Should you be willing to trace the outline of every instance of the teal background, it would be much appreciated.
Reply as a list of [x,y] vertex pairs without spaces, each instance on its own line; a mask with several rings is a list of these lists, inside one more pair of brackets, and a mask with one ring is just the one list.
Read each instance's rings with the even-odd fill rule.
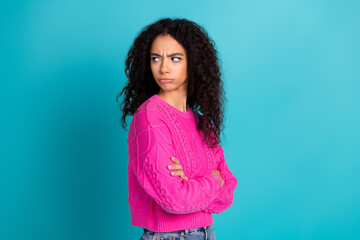
[[176,17],[187,18],[201,24],[214,40],[222,62],[223,78],[227,97],[224,146],[226,161],[239,182],[232,208],[213,217],[217,239],[241,239],[250,240],[277,239],[360,239],[360,161],[360,112],[359,108],[360,76],[360,1],[208,1],[90,1],[80,0],[46,1],[34,0],[29,1],[0,1],[1,46],[0,89],[1,96],[0,195],[0,239],[88,239],[139,239],[143,229],[131,225],[127,201],[127,132],[120,127],[120,110],[115,99],[125,82],[124,63],[127,52],[135,37],[144,26],[163,17]]

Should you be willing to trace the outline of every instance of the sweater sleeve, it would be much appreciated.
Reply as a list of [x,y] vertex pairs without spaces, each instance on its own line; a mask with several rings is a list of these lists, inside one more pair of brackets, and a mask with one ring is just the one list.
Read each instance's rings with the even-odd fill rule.
[[222,188],[218,191],[216,196],[212,203],[211,204],[207,206],[207,208],[203,210],[204,212],[215,213],[220,213],[224,211],[229,208],[232,204],[234,195],[234,191],[237,185],[237,180],[231,172],[226,164],[223,149],[219,144],[214,150],[215,156],[217,160],[218,164],[217,170],[219,171],[221,176],[225,182],[225,183]]
[[176,154],[172,143],[171,129],[158,114],[150,113],[143,111],[134,116],[129,131],[128,145],[129,149],[129,158],[131,166],[137,178],[139,183],[146,193],[150,195],[166,212],[177,214],[182,214],[200,211],[206,208],[214,199],[218,191],[221,187],[221,180],[212,174],[208,174],[202,177],[186,180],[175,176],[171,176],[171,171],[166,167],[174,163],[169,159]]

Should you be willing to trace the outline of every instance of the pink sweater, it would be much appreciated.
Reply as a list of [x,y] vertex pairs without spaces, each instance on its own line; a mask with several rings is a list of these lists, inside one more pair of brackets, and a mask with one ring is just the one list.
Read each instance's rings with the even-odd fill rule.
[[[196,129],[195,116],[191,109],[187,106],[188,112],[181,112],[166,102],[162,98],[155,94],[142,104],[135,113],[131,122],[127,139],[129,160],[128,167],[128,186],[129,196],[128,200],[130,209],[132,225],[149,229],[156,232],[167,232],[208,226],[213,223],[212,213],[219,213],[230,207],[232,203],[234,190],[237,185],[237,180],[230,171],[225,161],[223,150],[219,144],[216,148],[209,148],[203,141],[200,132]],[[185,180],[177,176],[169,175],[173,170],[168,170],[167,166],[175,163],[169,159],[173,156],[179,160],[185,174],[190,180]],[[221,188],[221,180],[210,172],[218,169],[225,183]]]

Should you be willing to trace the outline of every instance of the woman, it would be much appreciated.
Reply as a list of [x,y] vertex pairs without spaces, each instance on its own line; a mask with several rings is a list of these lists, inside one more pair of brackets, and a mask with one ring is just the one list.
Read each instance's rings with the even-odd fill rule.
[[231,206],[237,181],[225,163],[223,148],[219,145],[223,119],[223,92],[218,61],[215,49],[205,30],[194,22],[184,19],[162,19],[144,28],[135,40],[128,54],[125,71],[128,78],[128,83],[118,96],[125,95],[121,107],[123,112],[122,125],[126,127],[125,119],[127,115],[133,115],[127,139],[129,159],[128,168],[128,179],[129,201],[132,225],[142,227],[144,231],[141,239],[215,239],[212,213],[220,213]]

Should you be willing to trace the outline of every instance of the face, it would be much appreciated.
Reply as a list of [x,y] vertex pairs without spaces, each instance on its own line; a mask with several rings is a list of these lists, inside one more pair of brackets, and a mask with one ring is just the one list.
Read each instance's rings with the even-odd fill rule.
[[154,40],[151,46],[150,51],[150,60],[151,70],[154,78],[156,82],[159,86],[160,90],[159,94],[176,93],[185,92],[186,94],[187,88],[187,58],[186,51],[181,44],[176,41],[172,36],[168,35],[158,35]]

